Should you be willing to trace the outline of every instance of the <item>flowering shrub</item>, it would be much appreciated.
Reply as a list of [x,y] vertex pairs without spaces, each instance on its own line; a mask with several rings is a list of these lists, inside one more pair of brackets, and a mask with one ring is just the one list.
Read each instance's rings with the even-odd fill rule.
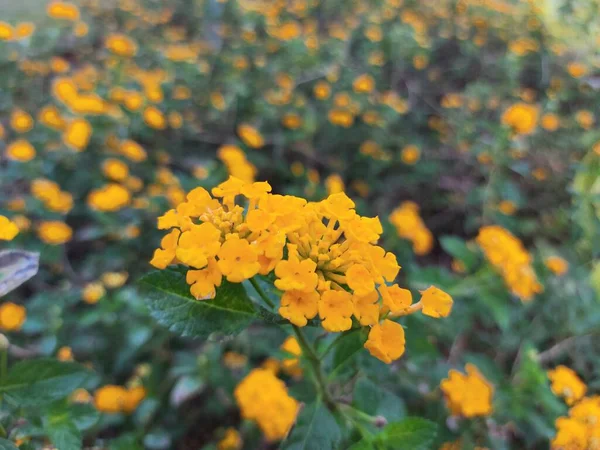
[[265,448],[304,449],[594,449],[599,445],[598,412],[600,256],[600,135],[598,131],[598,4],[592,1],[468,0],[333,0],[51,1],[32,7],[6,1],[0,24],[0,448],[207,449],[232,450]]

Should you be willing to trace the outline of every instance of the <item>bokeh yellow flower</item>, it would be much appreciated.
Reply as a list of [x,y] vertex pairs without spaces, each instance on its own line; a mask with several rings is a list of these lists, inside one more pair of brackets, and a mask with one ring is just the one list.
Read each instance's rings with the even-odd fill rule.
[[447,378],[441,382],[440,387],[446,398],[448,407],[453,415],[461,416],[467,418],[471,418],[479,416],[487,416],[491,414],[493,410],[492,404],[494,392],[494,387],[480,372],[474,364],[466,364],[466,374],[454,370],[450,370]]
[[0,305],[0,330],[9,332],[14,331],[19,331],[24,323],[27,315],[25,307],[11,302],[5,302]]

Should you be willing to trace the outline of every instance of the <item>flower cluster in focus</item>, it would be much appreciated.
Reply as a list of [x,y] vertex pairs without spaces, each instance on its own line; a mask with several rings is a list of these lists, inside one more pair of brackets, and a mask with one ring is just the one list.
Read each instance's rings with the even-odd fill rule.
[[[283,292],[278,313],[296,326],[303,327],[312,319],[318,316],[324,329],[330,332],[341,332],[353,328],[353,322],[372,327],[365,347],[375,356],[387,363],[399,358],[404,350],[404,329],[388,318],[406,315],[418,311],[432,317],[445,317],[451,312],[452,298],[434,286],[424,291],[420,302],[413,304],[411,292],[393,283],[400,269],[395,256],[376,244],[383,230],[378,218],[362,217],[356,213],[354,202],[343,192],[333,194],[321,202],[308,202],[303,198],[270,194],[271,186],[266,182],[246,183],[232,176],[212,190],[212,194],[200,187],[188,193],[185,201],[158,219],[158,228],[170,230],[155,253],[151,263],[160,270],[177,263],[189,266],[186,277],[192,295],[199,300],[213,299],[224,278],[229,282],[238,283],[258,275],[275,274],[274,286]],[[247,209],[242,206],[241,199],[247,202]]]

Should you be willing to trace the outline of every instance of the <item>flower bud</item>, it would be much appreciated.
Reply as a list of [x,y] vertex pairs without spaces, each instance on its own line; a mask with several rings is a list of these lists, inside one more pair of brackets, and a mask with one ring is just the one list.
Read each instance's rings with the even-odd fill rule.
[[0,333],[0,351],[4,351],[8,349],[9,347],[9,341],[7,337],[3,334]]

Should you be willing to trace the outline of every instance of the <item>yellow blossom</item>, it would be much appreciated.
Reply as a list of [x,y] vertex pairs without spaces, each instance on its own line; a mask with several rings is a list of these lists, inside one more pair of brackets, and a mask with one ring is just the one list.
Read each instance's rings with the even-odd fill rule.
[[72,361],[74,360],[74,356],[71,348],[67,346],[64,346],[59,349],[57,353],[57,359],[61,361]]
[[560,126],[560,121],[559,117],[555,114],[549,113],[543,115],[541,121],[541,126],[547,131],[551,131],[549,132],[556,131]]
[[165,117],[161,110],[154,106],[149,106],[144,110],[143,115],[144,122],[150,127],[158,130],[162,130],[166,128],[167,122]]
[[564,259],[558,256],[551,256],[546,258],[544,262],[546,266],[551,271],[556,275],[561,276],[567,272],[569,267],[568,262]]
[[25,307],[11,302],[5,302],[0,305],[0,329],[4,331],[19,331],[26,319],[26,311]]
[[279,314],[294,324],[301,327],[306,325],[308,320],[313,318],[318,314],[319,294],[315,291],[309,292],[289,290],[285,292],[282,296],[279,310]]
[[422,305],[422,313],[428,316],[436,318],[447,317],[451,312],[453,301],[450,295],[440,289],[433,286],[430,286],[429,288],[421,292],[422,296],[420,302]]
[[128,272],[107,272],[102,275],[101,279],[104,284],[107,288],[115,289],[120,287],[124,285],[128,278]]
[[319,301],[318,306],[319,315],[322,320],[322,325],[325,330],[332,332],[338,332],[345,331],[351,328],[352,324],[351,317],[354,311],[354,307],[351,294],[344,291],[340,291],[328,290],[323,293]]
[[418,147],[414,145],[408,145],[402,149],[401,153],[401,157],[402,161],[406,164],[411,165],[415,164],[420,158],[420,151]]
[[39,224],[37,231],[39,238],[44,242],[51,245],[61,245],[71,240],[73,231],[70,226],[63,222],[57,221],[44,221]]
[[129,169],[127,165],[123,162],[117,159],[113,158],[109,158],[103,162],[102,167],[102,171],[105,176],[110,179],[114,181],[123,181],[128,177],[129,173]]
[[217,445],[217,450],[241,450],[243,443],[240,435],[236,429],[229,427],[225,432],[223,436]]
[[145,397],[147,391],[142,387],[136,387],[129,389],[121,386],[113,385],[106,385],[97,390],[94,396],[94,403],[96,407],[100,412],[109,413],[119,413],[121,412],[129,414],[133,412]]
[[34,124],[33,118],[26,112],[20,109],[15,109],[12,113],[10,117],[10,124],[13,129],[14,130],[19,133],[24,133],[31,130]]
[[388,364],[398,359],[403,355],[405,348],[405,335],[403,327],[399,324],[393,321],[386,319],[381,323],[375,324],[371,329],[367,340],[364,346],[373,356]]
[[486,226],[481,228],[476,239],[477,243],[483,250],[486,257],[490,262],[494,266],[499,270],[511,291],[523,301],[530,301],[534,295],[543,291],[543,287],[538,281],[535,273],[531,265],[531,257],[518,239],[508,231],[499,226]]
[[12,160],[22,162],[27,162],[32,160],[36,155],[36,150],[27,140],[23,139],[19,139],[12,142],[7,146],[6,153],[7,157]]
[[539,111],[537,107],[535,106],[524,103],[516,103],[507,109],[502,116],[502,123],[510,127],[516,134],[525,135],[531,134],[535,129],[537,125]]
[[147,154],[143,147],[139,144],[132,140],[125,140],[120,143],[119,148],[119,152],[126,157],[132,161],[136,162],[140,162],[146,160]]
[[119,184],[111,183],[101,188],[93,190],[88,196],[87,201],[88,205],[93,209],[105,212],[112,212],[120,210],[129,204],[131,200],[131,194],[126,188]]
[[79,19],[80,13],[78,7],[72,3],[68,2],[60,1],[53,1],[48,4],[47,9],[47,13],[49,17],[57,19],[69,20],[70,21],[75,21]]
[[104,286],[99,282],[93,282],[87,284],[82,291],[82,297],[85,303],[90,304],[96,304],[106,293]]
[[245,144],[252,148],[260,148],[264,146],[264,140],[262,136],[259,131],[255,128],[248,124],[240,124],[237,129],[238,134],[242,140]]
[[466,364],[466,375],[455,370],[450,370],[447,379],[442,380],[440,387],[446,398],[448,407],[453,415],[462,416],[467,418],[471,418],[479,416],[487,416],[491,414],[493,409],[492,403],[494,391],[493,387],[488,381],[473,364]]
[[363,326],[375,325],[378,322],[380,314],[379,295],[377,291],[373,291],[365,296],[353,295],[352,299],[354,307],[353,315],[360,321],[358,322]]
[[106,39],[105,46],[108,50],[117,55],[125,57],[129,57],[134,56],[137,52],[137,44],[133,40],[126,36],[122,34],[110,34]]
[[258,260],[258,255],[255,250],[248,241],[237,238],[233,236],[223,243],[218,253],[219,260],[218,267],[222,274],[231,282],[240,282],[250,278],[257,274],[260,268]]
[[558,396],[564,397],[565,401],[568,405],[573,405],[586,395],[587,387],[585,384],[572,369],[561,365],[553,369],[548,371],[548,376],[551,382],[551,388],[554,394]]
[[389,217],[390,222],[396,227],[399,236],[412,242],[414,251],[418,255],[424,255],[430,252],[433,246],[433,236],[419,215],[419,207],[413,202],[407,201],[402,203],[399,207],[392,211]]
[[375,82],[372,76],[367,74],[363,74],[355,79],[353,82],[353,88],[355,92],[360,93],[368,93],[373,90],[375,86]]
[[241,382],[234,391],[235,398],[244,419],[255,421],[261,429],[268,441],[276,441],[284,438],[295,421],[298,410],[298,402],[288,395],[285,384],[270,371],[265,369],[254,369]]
[[92,127],[88,121],[82,118],[72,120],[68,123],[63,134],[63,140],[66,145],[76,151],[83,151],[87,146],[92,133]]
[[11,220],[4,216],[0,214],[0,240],[9,241],[13,240],[17,236],[19,232],[19,228],[16,223],[12,222]]

